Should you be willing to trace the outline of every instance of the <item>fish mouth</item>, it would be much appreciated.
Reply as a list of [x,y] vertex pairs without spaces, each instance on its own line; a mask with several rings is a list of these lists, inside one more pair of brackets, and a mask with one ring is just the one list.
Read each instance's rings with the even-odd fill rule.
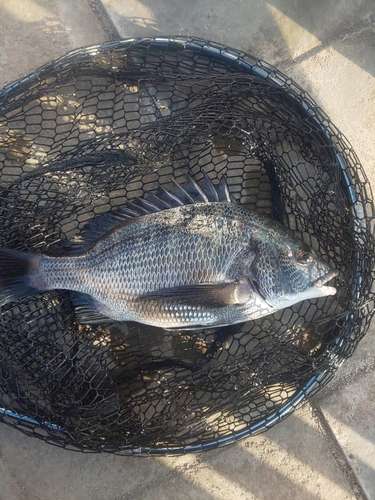
[[332,295],[336,293],[336,289],[335,287],[325,286],[324,285],[333,278],[337,276],[339,274],[337,270],[331,270],[322,276],[313,281],[314,286],[321,290],[326,295]]

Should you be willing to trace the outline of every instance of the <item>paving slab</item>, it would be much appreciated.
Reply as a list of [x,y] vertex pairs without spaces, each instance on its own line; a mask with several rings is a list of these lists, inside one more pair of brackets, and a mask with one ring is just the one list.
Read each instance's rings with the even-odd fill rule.
[[333,43],[328,47],[321,50],[311,56],[294,63],[285,62],[279,67],[310,93],[317,102],[325,111],[333,122],[349,140],[363,165],[374,189],[375,185],[375,145],[373,139],[375,132],[375,59],[369,55],[375,53],[375,25],[371,25]]
[[101,0],[121,37],[168,35],[192,35],[223,43],[251,53],[273,64],[299,56],[315,47],[328,43],[331,39],[342,36],[354,27],[362,26],[374,19],[375,7],[372,0],[363,0],[356,2],[347,2],[347,0],[320,0],[312,2],[307,0],[294,1],[276,0],[261,1],[257,0],[207,0],[203,2],[196,0],[185,2],[178,0],[151,0],[146,2],[138,0]]
[[14,477],[9,470],[9,468],[0,455],[0,500],[19,500],[25,498],[24,491],[17,481]]
[[16,79],[33,71],[42,65],[65,54],[69,51],[82,46],[100,43],[107,39],[107,35],[100,22],[99,18],[94,13],[88,0],[65,0],[61,2],[54,0],[0,0],[0,88]]
[[369,500],[375,500],[375,428],[374,424],[375,406],[375,385],[374,372],[361,376],[341,390],[334,392],[320,402],[322,411],[338,442],[342,448],[350,464]]
[[83,454],[65,450],[45,443],[4,425],[0,426],[0,445],[2,457],[0,464],[5,468],[12,481],[6,480],[6,484],[12,486],[18,494],[22,493],[27,500],[62,500],[69,499],[90,500],[126,500],[173,500],[180,498],[199,500],[209,500],[268,499],[272,498],[308,500],[354,500],[358,494],[357,487],[335,459],[325,436],[306,405],[286,420],[266,433],[225,448],[202,454],[159,458],[122,457],[109,454]]

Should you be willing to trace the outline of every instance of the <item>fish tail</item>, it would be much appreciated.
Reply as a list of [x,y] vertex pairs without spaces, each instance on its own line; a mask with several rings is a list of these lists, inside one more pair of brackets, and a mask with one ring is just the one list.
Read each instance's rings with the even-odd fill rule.
[[38,292],[31,284],[31,276],[33,269],[35,266],[35,262],[38,257],[33,255],[22,252],[12,249],[0,248],[0,306],[19,299],[23,297]]

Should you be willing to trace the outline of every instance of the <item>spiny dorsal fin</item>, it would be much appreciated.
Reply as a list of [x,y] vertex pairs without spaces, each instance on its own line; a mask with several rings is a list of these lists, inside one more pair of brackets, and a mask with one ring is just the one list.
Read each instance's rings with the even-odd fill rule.
[[156,194],[146,192],[143,198],[137,198],[122,207],[97,216],[87,224],[77,238],[66,244],[66,248],[69,254],[78,254],[87,251],[91,245],[111,231],[118,227],[131,222],[135,218],[172,208],[196,203],[221,202],[233,202],[234,200],[231,196],[224,175],[221,179],[219,185],[214,185],[206,173],[203,173],[203,179],[196,181],[189,174],[185,183],[180,184],[176,180],[172,179],[173,185],[171,189],[167,190],[160,186]]
[[115,228],[126,223],[133,223],[135,215],[131,211],[126,208],[122,209],[122,208],[115,211],[111,211],[97,216],[86,224],[86,225],[79,234],[72,240],[65,243],[65,249],[68,255],[80,254],[86,252],[94,242],[98,241],[101,238]]
[[156,195],[171,206],[178,206],[201,202],[233,202],[234,200],[231,196],[224,175],[221,179],[219,185],[214,185],[213,183],[206,173],[203,173],[203,178],[199,181],[194,180],[189,174],[187,177],[187,181],[181,185],[177,181],[173,180],[174,186],[168,191],[164,189],[160,188]]

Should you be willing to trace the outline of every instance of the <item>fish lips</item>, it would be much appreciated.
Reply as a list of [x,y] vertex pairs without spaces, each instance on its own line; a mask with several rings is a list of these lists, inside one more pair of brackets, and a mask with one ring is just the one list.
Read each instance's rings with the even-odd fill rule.
[[336,288],[331,286],[326,286],[324,285],[339,274],[337,270],[332,269],[322,276],[313,281],[314,287],[319,290],[320,294],[320,295],[324,296],[328,295],[332,295],[336,294]]

